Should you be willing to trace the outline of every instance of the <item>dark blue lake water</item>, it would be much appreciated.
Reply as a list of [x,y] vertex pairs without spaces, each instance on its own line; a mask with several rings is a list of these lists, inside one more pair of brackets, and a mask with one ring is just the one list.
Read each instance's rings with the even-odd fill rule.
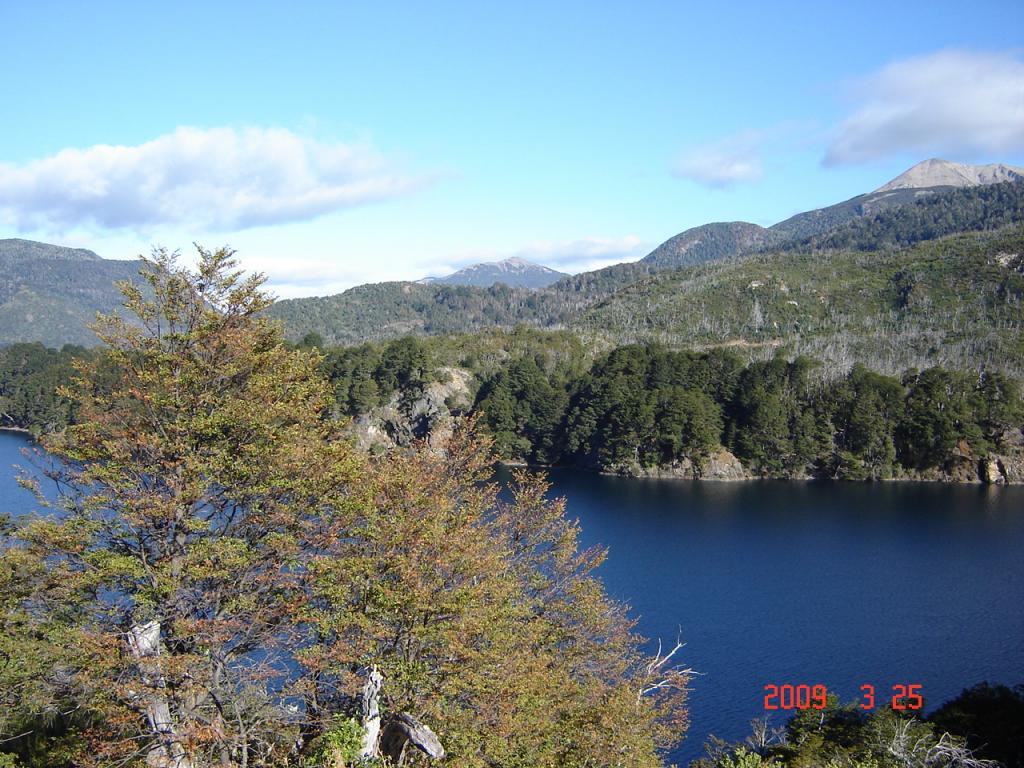
[[[928,710],[982,680],[1009,684],[1024,683],[1024,488],[957,487],[932,484],[876,484],[756,482],[727,484],[619,479],[557,469],[550,474],[554,494],[567,496],[569,516],[581,519],[583,544],[609,546],[610,555],[600,572],[611,595],[630,604],[644,636],[673,642],[679,632],[686,644],[680,660],[702,673],[693,680],[690,703],[692,721],[687,740],[673,757],[681,766],[699,755],[709,732],[733,741],[747,735],[749,720],[762,715],[765,684],[824,684],[848,701],[857,698],[861,684],[874,684],[881,704],[894,684],[921,684]],[[29,444],[21,435],[0,432],[0,512],[26,512],[34,507],[32,495],[15,484],[12,464],[28,465],[19,450]]]
[[[681,633],[683,662],[702,673],[691,683],[691,728],[682,748],[673,756],[681,765],[701,755],[708,733],[736,741],[749,733],[749,720],[763,715],[765,684],[825,684],[845,700],[857,700],[862,684],[874,684],[880,704],[895,684],[921,684],[928,711],[976,682],[1024,683],[1024,488],[982,488],[919,483],[866,484],[765,481],[722,483],[611,478],[567,470],[552,470],[553,493],[567,497],[569,516],[580,519],[584,544],[605,544],[611,551],[600,572],[611,595],[630,604],[644,636],[672,641]],[[774,713],[774,723],[782,725],[785,715]]]

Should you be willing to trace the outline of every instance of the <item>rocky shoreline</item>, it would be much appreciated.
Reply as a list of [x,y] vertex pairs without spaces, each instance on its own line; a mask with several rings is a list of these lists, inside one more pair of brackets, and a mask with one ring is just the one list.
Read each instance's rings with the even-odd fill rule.
[[903,470],[889,477],[859,480],[811,474],[773,476],[758,474],[747,469],[737,457],[723,448],[712,454],[699,466],[687,459],[677,464],[652,467],[629,466],[597,469],[598,473],[611,476],[658,479],[677,479],[719,482],[732,482],[769,479],[806,481],[815,480],[829,480],[853,482],[931,482],[985,485],[1024,485],[1024,450],[1017,450],[1003,454],[988,454],[982,457],[964,456],[942,468],[923,470]]

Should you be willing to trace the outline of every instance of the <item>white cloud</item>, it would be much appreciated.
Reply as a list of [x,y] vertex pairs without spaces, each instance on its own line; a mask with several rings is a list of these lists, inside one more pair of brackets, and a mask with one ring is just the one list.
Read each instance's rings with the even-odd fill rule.
[[542,241],[529,244],[513,255],[565,272],[574,273],[596,269],[616,263],[637,260],[651,250],[648,244],[633,234],[619,238],[587,237],[573,241],[561,242],[550,242]]
[[672,169],[673,175],[691,180],[711,188],[723,188],[739,183],[755,182],[761,179],[762,171],[760,152],[761,133],[756,131],[746,131],[715,141],[688,149],[678,157]]
[[1010,53],[981,53],[958,50],[949,50],[895,62],[855,84],[851,94],[859,106],[839,127],[825,157],[826,165],[854,164],[882,158],[895,153],[911,153],[920,157],[935,155],[990,155],[1024,150],[1024,61]]
[[382,157],[367,145],[320,142],[281,128],[181,128],[138,146],[97,145],[84,149],[65,149],[52,156],[18,165],[0,163],[0,216],[22,230],[66,231],[76,227],[91,226],[109,230],[171,224],[206,230],[235,230],[276,223],[308,220],[327,213],[383,200],[413,191],[423,180],[392,171]]
[[350,264],[334,255],[325,254],[305,255],[291,253],[286,260],[276,255],[250,255],[241,261],[246,269],[264,274],[268,277],[267,290],[276,297],[282,299],[311,296],[324,296],[340,293],[354,286],[386,278],[368,272],[354,264]]

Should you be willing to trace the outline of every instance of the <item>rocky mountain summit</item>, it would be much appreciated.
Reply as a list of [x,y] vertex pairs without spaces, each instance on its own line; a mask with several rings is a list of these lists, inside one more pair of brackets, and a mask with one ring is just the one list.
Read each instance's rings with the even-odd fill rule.
[[918,163],[896,178],[875,190],[874,194],[903,189],[921,189],[944,186],[955,187],[968,187],[995,184],[1010,181],[1024,181],[1024,168],[1002,164],[970,165],[933,158]]

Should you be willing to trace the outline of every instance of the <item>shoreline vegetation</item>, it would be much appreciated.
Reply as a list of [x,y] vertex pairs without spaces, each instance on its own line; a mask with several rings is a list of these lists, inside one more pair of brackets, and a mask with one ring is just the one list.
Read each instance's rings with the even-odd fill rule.
[[603,477],[618,477],[628,480],[677,480],[681,482],[862,482],[918,482],[931,484],[976,485],[998,487],[1004,485],[1020,484],[1013,482],[986,482],[980,479],[966,479],[947,477],[923,477],[907,476],[852,480],[848,478],[822,477],[762,477],[751,475],[740,477],[692,477],[669,473],[661,473],[653,472],[637,474],[627,474],[605,470],[597,470],[565,464],[532,464],[501,459],[495,465],[510,470],[522,469],[532,472],[546,472],[553,469],[567,469],[575,471],[587,472]]
[[[512,466],[571,467],[609,475],[723,481],[758,479],[908,481],[1019,485],[1024,479],[1024,405],[1020,381],[1004,373],[984,368],[962,372],[937,366],[890,377],[857,364],[843,374],[830,373],[822,362],[804,357],[745,360],[735,349],[677,350],[653,343],[625,345],[596,354],[571,334],[518,328],[511,331],[450,337],[407,337],[380,344],[324,348],[319,337],[308,337],[294,348],[315,354],[332,393],[329,418],[346,427],[360,448],[376,455],[422,442],[439,450],[463,417],[473,419],[494,442],[498,458]],[[74,346],[52,351],[40,344],[16,344],[0,350],[0,407],[8,428],[41,437],[76,422],[75,404],[60,393],[73,380],[76,366],[94,359],[99,352]]]
[[711,735],[705,746],[706,756],[691,761],[688,768],[881,768],[885,766],[945,766],[949,768],[1020,768],[1024,763],[1024,684],[1013,687],[983,682],[966,689],[924,717],[884,706],[867,713],[855,702],[843,705],[832,693],[825,692],[826,701],[795,711],[782,726],[773,727],[768,717],[752,720],[750,733],[742,742],[730,743]]

